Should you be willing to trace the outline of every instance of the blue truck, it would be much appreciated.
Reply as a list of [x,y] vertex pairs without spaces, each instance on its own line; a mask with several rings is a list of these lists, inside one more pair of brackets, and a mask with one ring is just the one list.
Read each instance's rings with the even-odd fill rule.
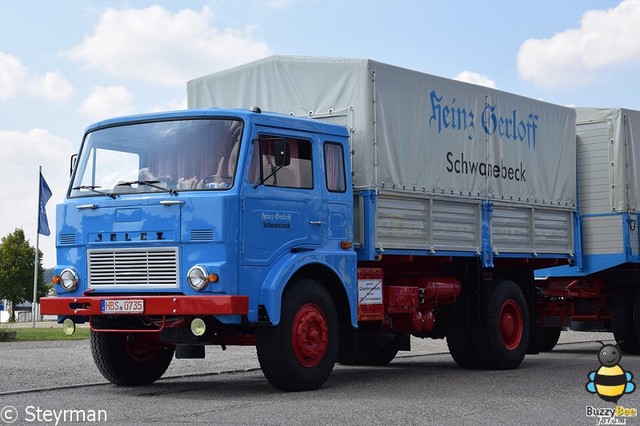
[[[576,110],[368,60],[277,56],[189,81],[187,110],[110,119],[90,126],[74,159],[68,194],[57,207],[55,288],[58,295],[41,299],[41,313],[56,314],[71,333],[76,323],[90,322],[92,357],[103,376],[117,385],[147,385],[159,379],[175,358],[204,358],[204,345],[255,345],[263,374],[274,387],[287,391],[312,390],[324,385],[336,362],[349,365],[386,365],[415,338],[445,338],[454,361],[464,368],[509,369],[518,368],[526,355],[553,348],[562,328],[581,321],[611,327],[612,291],[576,283],[585,267],[576,175]],[[627,303],[623,316],[626,328],[633,319]]]

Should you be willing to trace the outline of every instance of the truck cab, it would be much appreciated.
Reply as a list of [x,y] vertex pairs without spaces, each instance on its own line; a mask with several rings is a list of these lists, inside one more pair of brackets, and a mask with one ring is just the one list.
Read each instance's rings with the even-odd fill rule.
[[[145,384],[160,378],[175,352],[177,357],[204,357],[204,344],[257,344],[266,364],[279,349],[260,343],[260,330],[274,330],[283,321],[295,321],[300,329],[292,350],[294,359],[320,371],[313,380],[325,382],[337,355],[337,327],[355,327],[356,255],[353,246],[353,218],[348,133],[345,127],[277,114],[263,113],[256,107],[251,110],[195,110],[127,117],[100,122],[88,128],[73,170],[67,197],[57,208],[57,236],[56,297],[42,299],[42,313],[58,314],[67,324],[89,321],[92,331],[92,349],[97,366],[105,377],[117,384]],[[302,293],[293,287],[307,286]],[[324,363],[326,352],[333,355]],[[289,382],[295,379],[275,378]]]

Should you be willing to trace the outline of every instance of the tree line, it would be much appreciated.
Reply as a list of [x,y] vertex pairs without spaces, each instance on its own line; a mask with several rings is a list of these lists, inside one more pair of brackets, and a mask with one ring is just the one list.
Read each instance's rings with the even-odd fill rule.
[[[24,231],[19,228],[13,232],[3,237],[0,243],[0,300],[6,300],[14,307],[25,302],[32,302],[33,296],[35,249],[25,237]],[[49,269],[49,277],[45,278],[45,271],[42,265],[42,252],[39,251],[37,293],[37,300],[48,294],[52,287],[50,282],[53,271]],[[15,310],[12,309],[10,321],[15,320]]]

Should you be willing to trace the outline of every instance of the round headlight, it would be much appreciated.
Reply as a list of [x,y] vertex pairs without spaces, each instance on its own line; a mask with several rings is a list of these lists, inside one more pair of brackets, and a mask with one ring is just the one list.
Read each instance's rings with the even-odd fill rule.
[[199,266],[193,266],[188,272],[187,279],[189,284],[194,290],[199,291],[204,289],[208,284],[208,280],[207,273],[203,267]]
[[78,282],[78,276],[76,272],[71,269],[64,269],[60,275],[60,284],[63,288],[65,290],[69,292],[75,290],[77,286]]

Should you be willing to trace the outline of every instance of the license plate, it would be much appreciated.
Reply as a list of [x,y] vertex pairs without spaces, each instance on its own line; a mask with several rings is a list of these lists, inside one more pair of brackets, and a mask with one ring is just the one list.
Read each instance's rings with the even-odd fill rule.
[[101,300],[101,309],[102,313],[144,313],[144,300],[138,299],[107,299],[105,300]]

